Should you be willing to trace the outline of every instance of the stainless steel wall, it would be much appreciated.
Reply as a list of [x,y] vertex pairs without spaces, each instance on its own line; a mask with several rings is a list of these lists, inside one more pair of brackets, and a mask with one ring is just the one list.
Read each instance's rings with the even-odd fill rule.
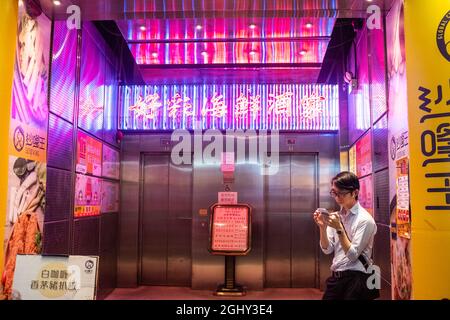
[[[122,176],[121,191],[122,211],[120,215],[120,226],[118,268],[118,287],[131,287],[139,285],[139,225],[140,159],[141,153],[154,152],[170,152],[170,134],[142,134],[140,135],[125,135],[122,145]],[[224,191],[220,163],[204,165],[197,157],[193,163],[192,202],[192,289],[213,289],[224,281],[224,257],[211,255],[208,251],[208,238],[209,216],[201,216],[198,212],[217,202],[217,192]],[[266,213],[264,199],[264,177],[261,173],[261,167],[254,158],[236,162],[235,181],[231,186],[231,191],[237,191],[240,203],[249,203],[253,208],[252,250],[248,256],[236,258],[236,275],[237,281],[252,290],[263,290],[265,281],[264,258]],[[317,182],[318,206],[323,207],[332,207],[333,202],[328,193],[330,180],[339,171],[338,134],[302,134],[284,133],[279,136],[279,152],[297,154],[303,153],[316,154],[318,163]],[[330,258],[323,255],[317,249],[316,267],[317,281],[323,288],[324,279],[329,275]],[[247,151],[251,143],[240,136],[239,141],[244,141]],[[268,136],[268,151],[271,151],[271,137]],[[211,142],[203,142],[203,148]],[[227,142],[223,139],[224,147]]]

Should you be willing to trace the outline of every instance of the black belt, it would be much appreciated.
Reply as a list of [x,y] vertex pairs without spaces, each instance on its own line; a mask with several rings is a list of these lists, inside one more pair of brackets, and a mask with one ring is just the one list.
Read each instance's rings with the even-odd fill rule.
[[341,278],[354,276],[360,274],[364,274],[363,272],[354,270],[346,270],[344,271],[333,271],[332,274],[333,277],[338,279]]

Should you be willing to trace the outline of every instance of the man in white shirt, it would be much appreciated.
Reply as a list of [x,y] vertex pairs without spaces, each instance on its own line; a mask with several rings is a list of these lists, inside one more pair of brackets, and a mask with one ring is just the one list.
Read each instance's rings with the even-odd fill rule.
[[355,299],[374,299],[373,294],[367,286],[367,267],[372,263],[371,259],[374,237],[377,230],[376,224],[373,218],[358,202],[358,195],[360,187],[358,178],[352,172],[342,172],[332,179],[332,187],[330,193],[341,207],[341,211],[327,214],[317,210],[314,214],[314,219],[320,230],[320,247],[325,254],[335,253],[331,268],[332,274],[326,281],[327,288],[322,299],[326,300]]

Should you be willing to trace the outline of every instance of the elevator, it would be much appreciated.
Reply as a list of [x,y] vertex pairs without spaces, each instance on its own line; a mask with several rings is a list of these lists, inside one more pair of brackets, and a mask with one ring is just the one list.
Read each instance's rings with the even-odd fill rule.
[[265,287],[298,287],[311,288],[317,286],[317,248],[318,242],[316,232],[316,228],[312,219],[312,214],[318,206],[317,177],[317,154],[280,154],[279,170],[276,175],[267,176],[265,180],[264,192],[266,216],[265,260]]
[[[200,290],[215,290],[224,280],[224,257],[210,254],[209,249],[209,207],[218,201],[218,193],[225,190],[220,163],[206,165],[198,161],[194,153],[190,164],[174,165],[171,160],[170,134],[129,134],[124,137],[121,162],[122,166],[120,230],[118,269],[118,287],[133,287],[141,285],[184,286]],[[252,247],[249,255],[236,257],[236,281],[251,290],[263,290],[267,288],[322,288],[329,273],[330,257],[320,253],[317,229],[311,215],[317,207],[331,208],[334,200],[329,196],[330,180],[339,171],[337,134],[296,133],[281,133],[274,144],[279,146],[279,171],[270,175],[262,174],[262,164],[248,158],[251,142],[259,136],[246,139],[245,146],[248,160],[235,162],[234,183],[227,186],[238,195],[238,203],[248,203],[252,208]],[[208,141],[203,142],[203,151],[208,145]],[[267,144],[272,149],[270,140]]]
[[142,174],[141,195],[140,264],[140,285],[191,286],[191,236],[192,214],[192,166],[187,164],[173,165],[170,160],[170,154],[142,154],[141,159]]

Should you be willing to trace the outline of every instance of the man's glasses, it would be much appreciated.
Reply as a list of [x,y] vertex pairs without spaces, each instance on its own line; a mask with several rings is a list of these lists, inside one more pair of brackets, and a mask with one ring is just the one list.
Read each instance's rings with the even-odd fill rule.
[[337,192],[333,190],[332,190],[329,192],[332,197],[341,197],[347,194],[351,193],[351,191],[339,191]]

